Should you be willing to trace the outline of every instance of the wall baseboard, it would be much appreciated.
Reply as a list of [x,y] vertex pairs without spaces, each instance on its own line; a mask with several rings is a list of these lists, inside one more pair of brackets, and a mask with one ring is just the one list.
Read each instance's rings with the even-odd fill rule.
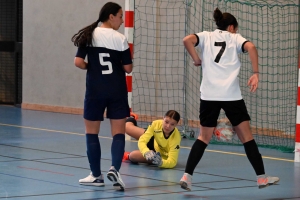
[[[83,108],[65,107],[61,106],[57,106],[40,104],[22,103],[21,106],[22,109],[34,110],[52,112],[62,113],[71,114],[76,114],[83,115]],[[139,115],[138,121],[148,122],[150,123],[154,120],[158,119],[162,119],[162,116],[153,116],[143,115]],[[199,123],[200,124],[198,120],[188,120],[188,126],[193,127],[199,127]],[[182,125],[184,123],[182,122],[184,121],[180,120],[178,125]],[[104,116],[106,116],[106,112],[105,111]]]
[[22,109],[35,110],[42,111],[55,112],[62,113],[73,114],[77,114],[82,115],[83,113],[83,108],[75,108],[71,107],[57,106],[48,105],[38,104],[22,103],[21,107]]

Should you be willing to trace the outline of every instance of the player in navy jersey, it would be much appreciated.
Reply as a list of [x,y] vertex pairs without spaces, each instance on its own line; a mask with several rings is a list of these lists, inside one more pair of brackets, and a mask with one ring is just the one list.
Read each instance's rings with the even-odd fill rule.
[[[238,56],[239,53],[248,52],[252,64],[253,74],[249,79],[248,83],[251,92],[255,92],[258,86],[259,79],[258,56],[256,48],[254,44],[244,38],[239,34],[236,33],[238,29],[238,24],[236,18],[229,13],[223,13],[217,8],[214,12],[214,18],[217,28],[214,32],[202,32],[186,36],[183,40],[184,46],[192,58],[195,66],[202,66],[203,77],[200,89],[200,135],[193,145],[188,158],[184,174],[180,181],[182,189],[191,190],[192,177],[194,170],[201,159],[204,152],[212,136],[213,131],[217,124],[217,120],[221,109],[223,109],[234,128],[245,149],[246,154],[255,171],[257,178],[257,184],[260,189],[278,182],[279,178],[265,175],[263,160],[256,143],[251,132],[249,120],[250,118],[244,101],[241,94],[238,77],[240,69],[240,62]],[[194,47],[200,48],[200,58]]]
[[[97,21],[90,25],[82,29],[72,37],[72,41],[78,49],[74,62],[75,66],[81,69],[87,70],[86,79],[86,89],[84,103],[84,119],[86,131],[86,138],[87,154],[91,171],[90,175],[83,179],[78,180],[80,184],[85,185],[104,186],[104,179],[101,170],[101,149],[98,136],[100,129],[100,122],[104,120],[103,116],[106,109],[106,117],[110,119],[111,128],[111,132],[113,139],[111,147],[112,160],[112,164],[107,176],[117,190],[124,190],[125,185],[122,180],[119,172],[121,165],[124,152],[125,142],[125,124],[126,118],[130,116],[130,111],[128,103],[128,97],[125,73],[130,73],[132,70],[132,61],[128,42],[124,35],[117,31],[123,22],[123,11],[120,5],[112,2],[108,2],[101,8]],[[84,60],[87,56],[87,62]]]

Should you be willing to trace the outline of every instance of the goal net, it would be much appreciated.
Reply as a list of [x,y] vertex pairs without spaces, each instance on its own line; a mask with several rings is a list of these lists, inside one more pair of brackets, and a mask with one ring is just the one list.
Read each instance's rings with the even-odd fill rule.
[[[299,3],[295,0],[286,1],[282,0],[179,0],[135,0],[134,57],[132,104],[132,110],[139,115],[139,120],[148,123],[155,119],[162,118],[166,111],[173,109],[178,111],[182,117],[180,127],[183,136],[192,139],[193,133],[197,137],[199,130],[199,114],[200,94],[199,89],[202,77],[201,67],[195,67],[190,57],[183,47],[182,40],[184,36],[203,31],[213,31],[216,27],[213,17],[213,11],[217,7],[223,12],[229,12],[235,16],[239,24],[238,32],[244,37],[254,43],[258,50],[259,58],[260,78],[259,87],[256,93],[250,93],[247,82],[252,73],[252,69],[248,54],[240,55],[241,69],[239,77],[242,94],[247,106],[248,111],[251,117],[251,128],[258,145],[272,148],[276,148],[286,151],[294,150],[295,140],[296,109],[298,78],[298,50],[299,18]],[[241,144],[235,135],[230,141],[221,141],[214,137],[211,142],[236,145]],[[227,118],[222,110],[219,119]]]

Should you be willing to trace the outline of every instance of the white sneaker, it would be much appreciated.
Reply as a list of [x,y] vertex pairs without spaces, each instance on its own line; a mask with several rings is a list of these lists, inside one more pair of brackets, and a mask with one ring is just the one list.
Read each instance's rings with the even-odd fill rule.
[[79,180],[79,184],[83,185],[98,186],[104,186],[104,179],[102,174],[98,177],[94,177],[91,172],[90,175],[83,179],[81,179]]
[[124,191],[125,186],[124,182],[123,182],[119,172],[117,171],[113,168],[111,168],[107,174],[107,178],[113,183],[113,187],[117,190],[120,191]]
[[259,188],[260,189],[264,188],[270,185],[272,185],[278,183],[280,179],[277,177],[273,177],[265,175],[260,175],[258,176],[257,177],[257,184]]
[[186,173],[184,173],[184,174],[180,181],[181,188],[186,190],[191,191],[192,176],[190,174]]

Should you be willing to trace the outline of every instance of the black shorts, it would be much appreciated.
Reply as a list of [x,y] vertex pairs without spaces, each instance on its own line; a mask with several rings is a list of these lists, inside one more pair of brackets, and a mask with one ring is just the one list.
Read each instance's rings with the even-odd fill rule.
[[104,119],[103,114],[104,116],[105,108],[106,110],[106,117],[110,119],[122,119],[130,116],[130,111],[128,102],[128,98],[124,96],[125,97],[109,98],[89,99],[85,99],[84,102],[84,119],[92,121],[103,121]]
[[207,127],[215,127],[217,126],[217,122],[220,112],[221,108],[222,109],[224,110],[226,115],[233,126],[238,126],[241,122],[250,120],[250,117],[247,111],[247,109],[244,100],[228,101],[214,101],[204,100],[200,99],[200,112],[199,116],[200,122],[201,125]]

